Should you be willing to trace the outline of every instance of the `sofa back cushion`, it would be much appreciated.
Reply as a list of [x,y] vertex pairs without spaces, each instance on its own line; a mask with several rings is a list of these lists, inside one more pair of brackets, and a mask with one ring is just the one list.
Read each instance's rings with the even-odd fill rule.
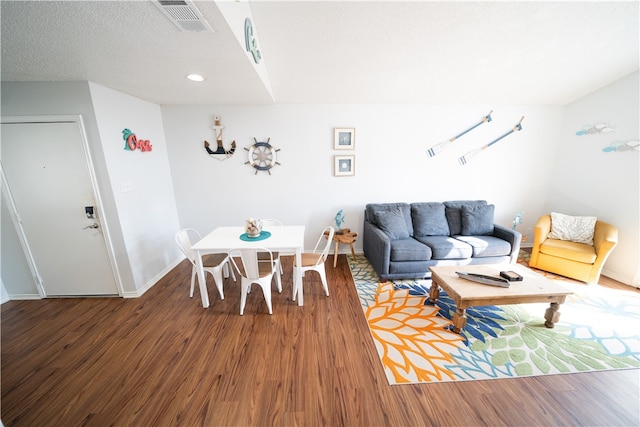
[[[411,219],[411,212],[409,204],[405,203],[377,203],[373,204],[367,204],[365,208],[365,219],[379,227],[393,239],[412,237],[414,232]],[[405,221],[400,221],[401,217]]]
[[374,215],[377,225],[393,240],[398,239],[405,239],[410,237],[402,211],[398,207],[387,211],[376,211]]
[[462,205],[461,210],[462,229],[460,233],[464,236],[472,236],[489,235],[493,234],[494,228],[494,217],[495,205]]
[[449,227],[451,236],[461,235],[462,231],[462,206],[465,205],[470,206],[481,205],[485,205],[488,203],[484,200],[466,200],[462,201],[448,201],[444,202],[445,208],[445,213]]
[[449,226],[445,214],[445,204],[438,202],[428,202],[424,203],[411,203],[411,213],[414,232],[414,236],[418,237],[433,236],[450,236]]

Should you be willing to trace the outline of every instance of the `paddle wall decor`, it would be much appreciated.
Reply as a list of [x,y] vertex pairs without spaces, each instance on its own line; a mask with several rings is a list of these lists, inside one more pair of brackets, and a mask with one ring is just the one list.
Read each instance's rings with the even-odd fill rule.
[[522,126],[521,124],[524,119],[524,116],[522,116],[519,122],[510,130],[504,134],[487,144],[477,149],[473,150],[462,156],[458,159],[459,165],[465,165],[474,157],[490,147],[507,136],[514,132],[522,130]]
[[491,115],[493,111],[492,109],[483,119],[474,125],[455,136],[447,140],[438,143],[433,146],[427,150],[428,157],[433,157],[443,151],[459,138],[484,123],[488,123],[492,120]]
[[224,128],[221,124],[220,117],[216,115],[214,118],[214,126],[212,127],[215,133],[216,137],[216,143],[217,145],[215,149],[211,149],[210,143],[205,140],[204,143],[204,147],[210,157],[214,158],[218,160],[224,160],[232,156],[236,148],[236,144],[235,140],[231,142],[231,148],[228,150],[224,148],[223,143],[223,139],[222,132]]

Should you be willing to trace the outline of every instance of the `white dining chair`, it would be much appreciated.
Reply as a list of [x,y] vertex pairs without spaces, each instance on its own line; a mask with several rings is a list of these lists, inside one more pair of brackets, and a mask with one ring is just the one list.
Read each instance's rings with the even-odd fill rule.
[[[221,299],[224,299],[223,284],[223,275],[228,278],[230,273],[235,282],[236,278],[232,270],[230,272],[228,254],[223,253],[203,255],[202,260],[205,273],[208,272],[213,276],[216,287],[220,295]],[[188,228],[177,232],[175,236],[176,243],[179,248],[192,265],[192,271],[190,289],[190,297],[193,297],[194,291],[195,278],[197,273],[197,269],[195,261],[195,253],[191,248],[194,243],[202,239],[196,229]]]
[[[266,226],[268,228],[282,226],[282,222],[276,219],[262,219],[263,230]],[[274,260],[278,263],[278,269],[281,275],[283,274],[283,269],[281,263],[280,257],[280,253],[276,251],[272,251],[272,256]],[[261,261],[269,259],[268,254],[264,253],[258,253],[258,257]]]
[[[326,296],[329,296],[329,292],[326,277],[325,262],[329,252],[335,231],[333,227],[327,226],[320,234],[320,236],[312,252],[303,252],[301,255],[301,265],[299,268],[294,257],[294,278],[297,277],[297,269],[300,268],[303,280],[307,271],[314,271],[319,274]],[[294,284],[293,299],[295,301],[297,293],[297,289]],[[303,286],[304,280],[299,285]],[[326,239],[326,243],[322,241]]]
[[[243,248],[241,249],[234,249],[229,252],[230,259],[235,269],[241,277],[241,290],[240,315],[244,314],[247,296],[250,291],[253,284],[257,284],[261,287],[268,310],[269,314],[272,314],[271,289],[271,283],[275,274],[278,291],[282,291],[281,279],[278,273],[278,264],[274,259],[271,251],[266,248]],[[265,259],[261,260],[258,259],[258,253],[266,254]]]

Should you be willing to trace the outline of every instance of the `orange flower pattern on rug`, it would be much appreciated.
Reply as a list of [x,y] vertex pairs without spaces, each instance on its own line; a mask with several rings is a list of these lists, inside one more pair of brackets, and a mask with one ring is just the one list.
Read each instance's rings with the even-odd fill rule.
[[445,366],[456,363],[451,355],[463,337],[448,330],[450,321],[437,315],[438,307],[424,305],[426,298],[409,295],[408,290],[395,290],[392,282],[378,284],[378,289],[374,298],[374,304],[369,306],[365,312],[369,327],[388,379],[392,383],[408,383],[453,380],[455,375]]

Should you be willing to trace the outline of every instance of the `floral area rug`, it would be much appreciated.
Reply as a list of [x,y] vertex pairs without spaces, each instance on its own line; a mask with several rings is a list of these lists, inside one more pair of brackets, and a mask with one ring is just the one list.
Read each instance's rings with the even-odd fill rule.
[[[401,280],[379,283],[375,271],[363,255],[348,258],[356,289],[389,384],[402,384],[493,379],[617,369],[640,368],[640,294],[632,291],[621,291],[590,285],[538,271],[549,279],[562,281],[562,285],[575,292],[560,307],[561,318],[552,330],[544,326],[544,314],[549,303],[472,307],[466,309],[467,323],[460,335],[450,330],[455,309],[454,301],[442,290],[435,306],[428,301],[431,280]],[[526,265],[527,253],[521,252],[520,264]]]

